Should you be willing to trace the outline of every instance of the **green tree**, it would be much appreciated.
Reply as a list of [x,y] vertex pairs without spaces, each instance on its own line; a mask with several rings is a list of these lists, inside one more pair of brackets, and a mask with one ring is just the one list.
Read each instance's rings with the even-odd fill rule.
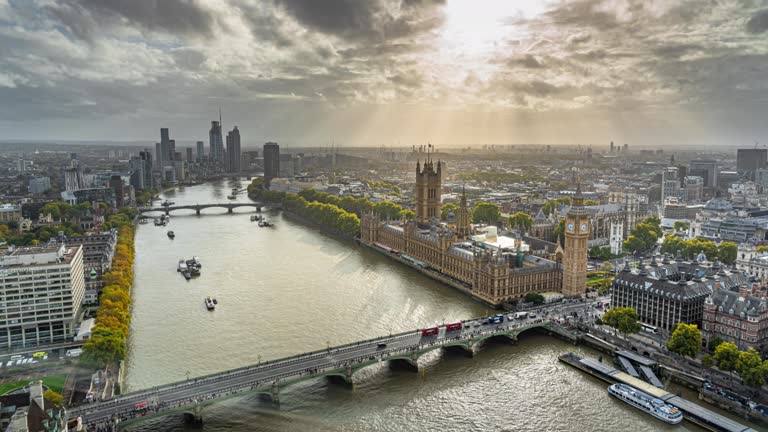
[[756,249],[756,253],[761,254],[759,253],[768,252],[768,245],[758,245]]
[[702,252],[705,254],[708,260],[714,260],[717,256],[718,249],[716,244],[712,241],[707,240],[700,237],[696,237],[686,242],[687,249],[684,253],[685,257],[695,258]]
[[708,353],[707,353],[702,356],[701,362],[703,367],[706,368],[711,368],[714,364],[714,360],[712,356]]
[[716,347],[714,356],[715,366],[722,371],[729,372],[729,373],[735,370],[737,361],[738,361],[740,352],[735,344],[730,342],[722,342]]
[[473,223],[483,223],[491,225],[495,225],[499,221],[501,213],[499,208],[496,204],[480,201],[475,204],[472,214],[472,219]]
[[609,261],[604,261],[606,262],[603,262],[600,268],[601,271],[606,272],[613,272],[615,269],[615,267],[613,263]]
[[754,387],[759,387],[766,383],[765,377],[768,365],[761,359],[759,352],[752,348],[745,352],[743,351],[739,352],[738,357],[735,363],[735,369],[745,384]]
[[400,219],[402,210],[404,210],[400,206],[390,201],[383,201],[373,204],[373,211],[383,219],[396,220]]
[[701,333],[696,324],[692,324],[678,323],[675,327],[670,338],[667,342],[667,348],[673,352],[686,357],[694,358],[701,351]]
[[535,293],[527,293],[525,297],[525,302],[530,303],[532,303],[536,305],[540,305],[544,303],[545,299],[541,294]]
[[509,223],[510,227],[519,229],[520,231],[525,233],[529,231],[533,225],[533,218],[528,214],[524,212],[517,212],[509,217]]
[[565,220],[564,218],[559,221],[558,225],[554,228],[551,241],[557,241],[558,238],[562,239],[563,237],[564,232],[565,228]]
[[408,221],[415,219],[416,215],[416,213],[412,210],[406,209],[401,212],[401,217],[405,219],[406,220],[410,220]]
[[735,242],[723,241],[717,248],[717,255],[720,261],[727,265],[731,265],[735,263],[737,258],[738,252],[738,248]]
[[60,408],[63,402],[63,396],[59,393],[50,389],[49,389],[45,391],[43,395],[44,399],[48,401],[54,405]]
[[624,335],[638,333],[641,327],[638,321],[639,317],[635,309],[630,307],[616,307],[608,310],[603,317],[603,322],[607,325],[614,328]]
[[642,252],[647,251],[655,247],[656,243],[663,233],[660,224],[660,220],[654,216],[646,218],[633,229],[627,239],[624,243],[624,250],[631,252]]
[[441,220],[443,221],[447,221],[448,217],[448,215],[452,210],[455,216],[456,215],[458,214],[459,207],[457,204],[448,202],[450,203],[446,203],[441,206]]
[[673,226],[674,230],[677,231],[684,231],[688,229],[690,227],[689,226],[686,222],[680,221],[676,221]]
[[672,234],[667,234],[664,238],[660,251],[675,257],[677,251],[681,251],[681,253],[685,253],[687,249],[686,241]]
[[716,336],[709,340],[710,341],[707,343],[707,347],[710,351],[714,352],[721,343],[725,342],[725,341]]

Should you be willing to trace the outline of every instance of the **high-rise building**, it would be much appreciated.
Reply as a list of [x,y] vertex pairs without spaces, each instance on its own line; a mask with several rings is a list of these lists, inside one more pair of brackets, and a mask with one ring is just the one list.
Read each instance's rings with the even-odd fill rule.
[[219,121],[211,121],[211,128],[209,134],[210,158],[214,161],[223,162],[223,157],[224,149],[222,140],[222,136],[221,125]]
[[441,203],[441,163],[438,161],[436,168],[430,157],[425,160],[423,170],[420,164],[417,160],[416,173],[415,200],[416,214],[416,223],[423,226],[429,226],[434,221],[439,220]]
[[197,141],[196,144],[196,157],[198,162],[202,161],[205,155],[204,145],[204,141]]
[[30,179],[28,187],[29,188],[29,192],[33,194],[37,194],[45,192],[51,189],[50,177],[44,176],[42,177],[38,177]]
[[227,167],[227,172],[236,173],[241,171],[241,138],[237,125],[234,129],[227,134],[226,143]]
[[589,211],[584,207],[584,199],[579,185],[573,198],[571,207],[566,215],[565,228],[565,250],[563,258],[563,272],[562,293],[566,296],[573,297],[585,295],[588,252],[588,242],[590,235]]
[[741,175],[746,176],[750,181],[755,181],[755,173],[760,169],[768,167],[768,149],[764,148],[761,149],[755,148],[753,149],[737,149],[737,172]]
[[155,143],[155,152],[154,156],[155,160],[155,168],[160,169],[162,168],[162,156],[163,152],[162,150],[162,146],[160,142]]
[[268,186],[273,178],[280,178],[280,151],[278,143],[272,142],[266,142],[263,147],[264,169],[264,177],[265,185]]
[[717,171],[717,160],[691,160],[689,166],[689,175],[702,177],[704,181],[704,188],[714,188],[718,186]]
[[116,201],[116,206],[119,208],[124,205],[124,196],[123,181],[120,175],[112,175],[109,182],[109,187],[114,190],[114,194]]
[[64,170],[64,191],[73,191],[85,188],[84,187],[84,180],[81,172],[79,168],[71,168]]
[[679,194],[681,180],[679,176],[679,171],[677,167],[667,167],[662,172],[661,197],[661,206],[663,207],[666,201],[670,198],[678,198]]
[[0,281],[0,296],[5,299],[4,308],[6,312],[0,316],[0,346],[7,349],[36,346],[64,342],[73,336],[76,329],[85,290],[83,267],[83,246],[67,248],[63,245],[50,246],[21,248],[9,248],[0,252],[0,265],[3,269],[4,276]]
[[191,147],[187,147],[186,150],[186,161],[191,162],[193,162],[194,161],[193,150]]

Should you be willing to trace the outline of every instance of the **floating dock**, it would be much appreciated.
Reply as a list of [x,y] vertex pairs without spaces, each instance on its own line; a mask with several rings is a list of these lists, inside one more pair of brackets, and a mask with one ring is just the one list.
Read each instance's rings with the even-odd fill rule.
[[680,397],[672,394],[661,388],[656,387],[606,364],[585,357],[583,358],[573,353],[568,353],[559,356],[559,360],[611,384],[616,383],[624,383],[664,401],[665,402],[676,407],[682,411],[685,419],[699,426],[711,431],[724,432],[757,432],[751,428]]

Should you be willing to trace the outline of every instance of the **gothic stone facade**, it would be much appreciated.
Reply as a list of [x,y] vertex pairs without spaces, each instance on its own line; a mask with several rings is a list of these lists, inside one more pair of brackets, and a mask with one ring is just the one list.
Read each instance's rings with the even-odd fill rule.
[[562,269],[559,263],[526,254],[492,252],[468,245],[451,230],[444,227],[433,227],[429,229],[421,229],[413,222],[403,223],[399,225],[387,224],[372,215],[364,215],[361,221],[361,241],[372,246],[382,245],[395,250],[402,257],[409,257],[425,263],[430,269],[438,272],[454,280],[470,290],[473,295],[486,302],[495,305],[518,300],[529,293],[560,292],[562,285]]

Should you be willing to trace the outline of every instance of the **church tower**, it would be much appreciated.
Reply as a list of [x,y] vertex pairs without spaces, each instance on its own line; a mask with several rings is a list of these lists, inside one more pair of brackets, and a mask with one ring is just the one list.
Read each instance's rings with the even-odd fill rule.
[[462,193],[459,210],[458,211],[456,227],[456,233],[459,238],[463,239],[470,235],[470,224],[469,211],[467,205],[466,194],[464,186],[462,186]]
[[588,241],[590,234],[589,214],[584,205],[584,199],[579,185],[573,198],[571,207],[566,215],[565,226],[565,242],[563,262],[563,272],[562,293],[568,297],[584,296],[586,292],[586,280],[588,253]]
[[420,226],[425,227],[429,226],[432,220],[439,220],[441,203],[441,164],[438,160],[436,169],[429,153],[422,170],[419,160],[417,161],[416,172],[415,200],[416,214],[416,221]]

